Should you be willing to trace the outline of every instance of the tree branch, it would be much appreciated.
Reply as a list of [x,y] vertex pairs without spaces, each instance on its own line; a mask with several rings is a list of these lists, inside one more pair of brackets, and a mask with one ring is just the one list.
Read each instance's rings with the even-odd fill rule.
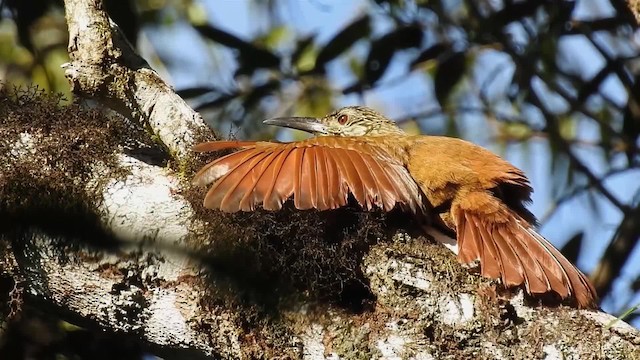
[[193,144],[206,138],[211,139],[213,135],[199,114],[195,112],[178,96],[171,89],[145,61],[136,54],[118,29],[105,13],[101,0],[65,0],[65,9],[69,32],[69,54],[72,62],[62,65],[73,91],[78,94],[98,99],[127,118],[137,120],[149,128],[173,155],[176,160],[181,161],[189,158]]

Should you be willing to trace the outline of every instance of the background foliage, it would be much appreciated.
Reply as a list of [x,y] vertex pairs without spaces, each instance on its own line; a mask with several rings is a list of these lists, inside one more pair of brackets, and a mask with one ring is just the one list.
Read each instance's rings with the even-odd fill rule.
[[[291,114],[322,115],[339,106],[360,103],[379,108],[398,121],[407,131],[460,136],[492,148],[527,169],[538,187],[551,189],[534,199],[546,235],[559,234],[551,239],[593,278],[607,311],[620,314],[640,302],[640,258],[637,244],[640,237],[640,33],[635,19],[624,1],[367,0],[357,1],[356,11],[334,14],[332,21],[320,24],[312,31],[301,31],[295,19],[302,5],[294,0],[245,0],[251,26],[225,28],[215,21],[230,3],[183,0],[105,0],[109,13],[154,68],[160,71],[217,129],[241,138],[298,137],[262,126],[263,118]],[[39,84],[42,88],[72,96],[60,66],[67,60],[67,34],[61,0],[3,0],[0,27],[0,79],[6,84]],[[319,14],[330,12],[335,2],[318,0],[309,3]],[[198,54],[187,62],[180,54]],[[638,317],[638,311],[628,316],[631,321]]]

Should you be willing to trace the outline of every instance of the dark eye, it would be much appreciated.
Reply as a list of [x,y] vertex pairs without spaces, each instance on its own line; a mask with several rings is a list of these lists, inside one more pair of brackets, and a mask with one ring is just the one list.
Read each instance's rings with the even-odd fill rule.
[[348,115],[344,114],[343,114],[339,116],[337,120],[339,124],[344,125],[348,120]]

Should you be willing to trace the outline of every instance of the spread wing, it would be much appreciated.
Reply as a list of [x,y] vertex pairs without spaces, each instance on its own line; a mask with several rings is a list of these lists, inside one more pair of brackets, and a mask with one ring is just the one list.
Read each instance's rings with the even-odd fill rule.
[[202,186],[213,183],[204,200],[204,207],[228,212],[251,211],[260,203],[266,210],[278,210],[286,200],[292,197],[296,208],[326,210],[347,205],[349,192],[364,209],[379,208],[388,212],[397,205],[407,208],[415,213],[424,213],[427,202],[419,188],[401,161],[391,156],[383,148],[361,138],[324,136],[296,142],[284,143],[271,142],[227,141],[208,142],[197,145],[194,150],[200,152],[239,148],[239,150],[208,163],[195,176],[192,184]]

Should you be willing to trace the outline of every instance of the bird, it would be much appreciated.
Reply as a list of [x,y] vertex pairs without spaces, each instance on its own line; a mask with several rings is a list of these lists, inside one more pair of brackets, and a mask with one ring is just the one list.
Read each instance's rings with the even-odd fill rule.
[[229,212],[252,211],[259,207],[274,211],[281,209],[284,202],[291,200],[296,209],[332,210],[347,205],[350,195],[365,210],[378,209],[387,212],[397,208],[410,214],[423,224],[431,224],[455,234],[457,259],[462,264],[477,268],[482,276],[500,280],[505,287],[522,287],[532,297],[551,295],[581,308],[597,308],[597,293],[589,279],[548,241],[535,230],[536,218],[526,207],[533,190],[526,175],[522,171],[489,150],[467,141],[453,137],[407,134],[394,122],[371,108],[360,106],[347,106],[322,117],[282,117],[265,120],[264,124],[301,130],[315,135],[305,140],[291,142],[226,140],[200,143],[193,148],[198,153],[233,149],[231,153],[211,161],[195,174],[192,183],[197,186],[210,186],[203,202],[204,207]]

